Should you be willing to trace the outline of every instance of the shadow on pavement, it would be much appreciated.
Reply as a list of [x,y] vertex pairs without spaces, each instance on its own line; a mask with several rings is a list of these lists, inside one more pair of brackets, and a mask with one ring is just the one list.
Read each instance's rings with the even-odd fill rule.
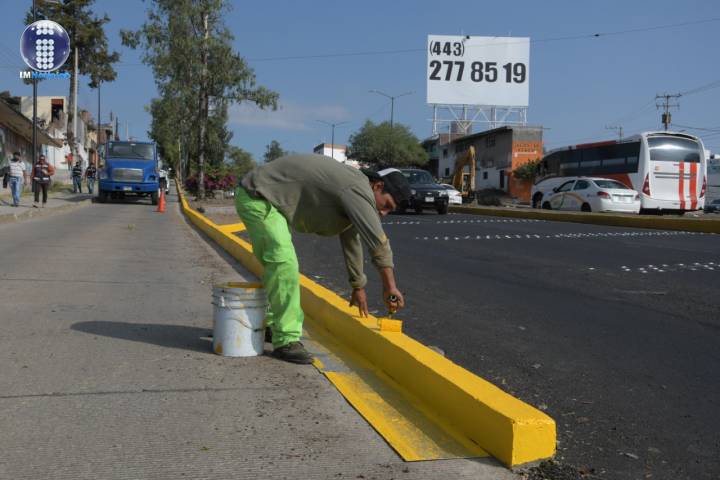
[[85,200],[94,198],[94,195],[92,195],[88,193],[77,193],[73,194],[69,194],[66,196],[59,199],[68,202],[75,202],[73,203],[80,202],[85,201]]
[[156,345],[205,353],[212,353],[212,342],[208,338],[212,333],[209,329],[205,328],[175,325],[134,323],[99,321],[89,321],[74,323],[70,329],[96,335]]

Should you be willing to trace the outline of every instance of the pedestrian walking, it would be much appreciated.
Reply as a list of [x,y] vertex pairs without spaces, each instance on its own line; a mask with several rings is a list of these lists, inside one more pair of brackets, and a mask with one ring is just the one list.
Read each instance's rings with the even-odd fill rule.
[[83,172],[80,161],[78,160],[72,170],[73,193],[82,193],[82,180]]
[[379,219],[411,197],[409,185],[402,173],[395,169],[365,174],[359,170],[320,155],[289,155],[255,168],[245,176],[236,190],[235,198],[236,210],[247,228],[256,257],[264,267],[263,281],[269,304],[266,320],[272,334],[273,356],[289,362],[306,364],[312,362],[312,355],[307,352],[300,341],[304,316],[300,303],[299,272],[297,257],[291,240],[290,227],[300,232],[339,237],[352,292],[350,305],[358,307],[360,317],[369,315],[365,287],[367,279],[363,271],[363,245],[368,249],[373,265],[378,269],[383,286],[383,300],[391,311],[404,307],[403,296],[396,286],[391,248]]
[[34,200],[33,207],[38,208],[38,203],[40,199],[40,194],[42,191],[42,207],[44,208],[47,202],[47,194],[52,175],[54,175],[55,171],[54,167],[47,163],[45,155],[41,154],[39,157],[38,161],[33,167],[31,176],[34,183]]
[[87,184],[88,192],[92,195],[94,191],[94,186],[97,174],[97,170],[94,163],[90,163],[85,172],[85,176]]
[[27,169],[25,164],[22,160],[19,152],[14,152],[11,160],[9,163],[9,183],[14,207],[18,207],[20,203],[20,199],[24,185],[27,179]]

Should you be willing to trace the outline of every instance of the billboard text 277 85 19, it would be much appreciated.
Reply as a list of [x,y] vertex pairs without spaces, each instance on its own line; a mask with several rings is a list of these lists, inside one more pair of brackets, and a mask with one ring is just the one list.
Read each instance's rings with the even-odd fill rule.
[[529,59],[529,38],[509,37],[485,37],[429,35],[428,39],[427,80],[427,102],[431,104],[490,105],[513,107],[527,107],[529,99],[529,80],[530,76]]

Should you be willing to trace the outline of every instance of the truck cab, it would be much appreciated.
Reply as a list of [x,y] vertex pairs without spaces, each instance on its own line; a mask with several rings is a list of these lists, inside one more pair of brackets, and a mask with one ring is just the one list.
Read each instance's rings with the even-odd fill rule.
[[150,197],[153,206],[158,203],[159,191],[159,177],[157,151],[155,143],[151,142],[123,141],[111,141],[106,144],[105,153],[105,162],[99,173],[99,181],[98,198],[101,203],[105,202],[109,199],[120,199],[130,196]]

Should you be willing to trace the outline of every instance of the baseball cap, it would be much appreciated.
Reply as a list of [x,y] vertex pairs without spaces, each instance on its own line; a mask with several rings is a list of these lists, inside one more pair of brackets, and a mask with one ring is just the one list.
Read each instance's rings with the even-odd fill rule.
[[407,202],[412,196],[409,184],[406,177],[397,168],[387,168],[377,172],[378,175],[384,183],[384,190],[391,194],[397,205]]

